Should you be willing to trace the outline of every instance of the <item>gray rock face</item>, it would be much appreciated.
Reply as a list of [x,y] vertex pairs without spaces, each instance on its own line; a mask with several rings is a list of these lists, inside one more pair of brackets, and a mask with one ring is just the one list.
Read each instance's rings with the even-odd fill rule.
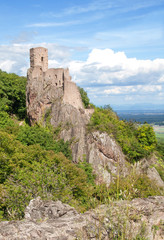
[[97,176],[97,182],[105,182],[108,186],[118,173],[125,176],[128,172],[126,165],[125,157],[121,150],[119,146],[115,141],[115,140],[110,137],[105,133],[101,133],[97,132],[89,133],[87,132],[87,128],[86,126],[89,121],[89,117],[82,108],[78,110],[71,105],[65,104],[61,101],[57,101],[52,105],[51,118],[51,124],[55,127],[62,125],[60,134],[60,138],[62,138],[66,141],[72,139],[72,147],[73,161],[77,162],[86,158],[87,161],[92,164],[94,171]]
[[72,141],[72,150],[73,162],[78,162],[79,160],[83,160],[84,156],[85,154],[86,156],[86,123],[87,125],[89,119],[84,110],[82,109],[77,109],[71,105],[70,104],[66,104],[61,100],[59,100],[52,104],[51,113],[51,118],[50,123],[51,121],[52,126],[56,127],[61,125],[61,126],[60,138],[64,139],[64,141]]
[[156,183],[156,185],[162,188],[164,188],[164,183],[160,176],[158,172],[153,165],[157,163],[157,160],[155,156],[153,156],[149,159],[145,159],[145,158],[140,160],[139,162],[135,163],[135,167],[137,172],[140,174],[142,174],[143,173],[147,175],[151,181]]
[[21,221],[1,222],[0,225],[0,240],[29,240],[34,239],[39,240],[71,240],[75,239],[84,240],[91,239],[95,240],[98,239],[103,240],[118,239],[119,236],[124,236],[124,239],[130,240],[136,238],[137,236],[147,240],[160,240],[164,239],[164,197],[157,196],[159,197],[152,197],[145,199],[135,199],[130,202],[126,201],[111,202],[109,205],[102,205],[96,209],[80,215],[75,209],[66,204],[63,204],[59,201],[55,202],[51,201],[43,201],[39,198],[32,200],[26,210],[25,215],[25,219]]
[[116,176],[118,173],[124,176],[126,176],[128,172],[126,165],[125,157],[120,147],[115,141],[115,140],[108,136],[108,134],[106,133],[92,132],[94,133],[90,133],[87,137],[88,160],[88,162],[92,164],[93,168],[97,174],[97,181],[100,182],[104,182],[109,186],[112,181]]

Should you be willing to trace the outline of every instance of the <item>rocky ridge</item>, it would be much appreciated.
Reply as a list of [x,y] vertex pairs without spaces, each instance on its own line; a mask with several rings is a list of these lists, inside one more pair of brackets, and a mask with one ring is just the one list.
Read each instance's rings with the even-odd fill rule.
[[52,201],[43,201],[39,198],[31,200],[31,201],[25,212],[25,219],[21,221],[1,222],[0,225],[0,240],[26,240],[30,239],[37,240],[73,240],[77,239],[82,240],[97,239],[101,240],[124,239],[136,239],[159,240],[164,239],[164,197],[157,196],[155,197],[150,197],[146,199],[135,199],[131,201],[120,201],[112,202],[108,205],[100,205],[97,209],[81,214],[79,213],[72,207],[59,201],[54,202]]

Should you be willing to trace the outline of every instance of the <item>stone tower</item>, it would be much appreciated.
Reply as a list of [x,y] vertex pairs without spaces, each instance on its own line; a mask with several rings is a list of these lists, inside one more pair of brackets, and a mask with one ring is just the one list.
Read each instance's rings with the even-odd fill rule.
[[30,51],[30,68],[33,68],[37,66],[41,67],[43,72],[46,72],[48,69],[48,50],[46,48],[40,47],[36,47],[38,48],[31,48]]

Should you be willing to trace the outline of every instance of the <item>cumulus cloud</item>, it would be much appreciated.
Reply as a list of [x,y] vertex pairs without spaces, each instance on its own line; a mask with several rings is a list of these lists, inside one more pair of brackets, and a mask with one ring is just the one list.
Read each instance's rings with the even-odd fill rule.
[[[128,58],[124,52],[115,52],[110,49],[93,49],[89,54],[86,61],[73,61],[69,62],[69,66],[70,70],[72,76],[74,76],[73,80],[79,85],[83,86],[87,90],[90,97],[94,99],[98,96],[100,103],[102,99],[105,103],[120,101],[123,103],[123,101],[128,103],[135,95],[135,101],[145,101],[145,102],[154,100],[155,101],[163,101],[157,97],[163,96],[164,82],[164,59],[144,60],[139,60],[135,58]],[[118,96],[116,100],[114,96]]]
[[74,61],[70,62],[70,69],[72,73],[77,76],[77,82],[84,82],[84,76],[87,82],[92,73],[91,82],[93,78],[95,82],[105,84],[123,84],[128,85],[129,83],[134,84],[140,82],[144,84],[147,82],[159,80],[161,75],[164,73],[164,59],[146,60],[138,60],[135,58],[127,58],[124,52],[115,52],[110,49],[103,49],[105,50],[97,49],[93,49],[89,55],[87,60],[84,62]]

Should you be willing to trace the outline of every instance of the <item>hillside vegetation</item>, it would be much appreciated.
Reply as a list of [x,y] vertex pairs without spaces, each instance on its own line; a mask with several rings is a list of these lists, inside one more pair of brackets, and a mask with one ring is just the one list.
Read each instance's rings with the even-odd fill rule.
[[[161,194],[160,190],[149,180],[147,176],[130,173],[128,178],[113,183],[109,189],[103,184],[95,185],[95,176],[92,172],[92,166],[85,161],[74,165],[71,161],[72,157],[70,147],[70,142],[65,142],[58,138],[57,130],[49,126],[45,127],[39,125],[29,126],[26,118],[25,95],[26,78],[0,71],[0,219],[21,219],[24,215],[24,210],[31,199],[39,196],[43,199],[60,200],[73,206],[82,211],[92,208],[101,203],[104,203],[112,199],[132,199],[136,197],[144,197]],[[97,130],[102,132],[106,132],[118,142],[130,163],[137,161],[142,157],[146,157],[157,150],[156,144],[157,144],[154,132],[151,126],[147,124],[141,126],[137,126],[131,122],[121,121],[109,106],[105,108],[95,108],[95,111],[88,126],[88,131],[92,131]],[[80,90],[85,100],[84,106],[89,107],[88,97],[84,90]],[[158,146],[160,158],[162,162],[164,154]],[[158,169],[161,173],[162,166]]]
[[88,125],[89,130],[93,131],[94,130],[98,130],[102,132],[106,132],[118,142],[122,148],[123,151],[127,158],[130,162],[134,162],[144,157],[146,157],[154,151],[157,143],[155,134],[152,127],[148,124],[144,124],[140,126],[136,125],[132,122],[122,121],[124,120],[119,120],[118,116],[115,114],[111,108],[107,106],[108,107],[102,108],[95,108],[95,111],[92,116],[91,119],[89,126]]

